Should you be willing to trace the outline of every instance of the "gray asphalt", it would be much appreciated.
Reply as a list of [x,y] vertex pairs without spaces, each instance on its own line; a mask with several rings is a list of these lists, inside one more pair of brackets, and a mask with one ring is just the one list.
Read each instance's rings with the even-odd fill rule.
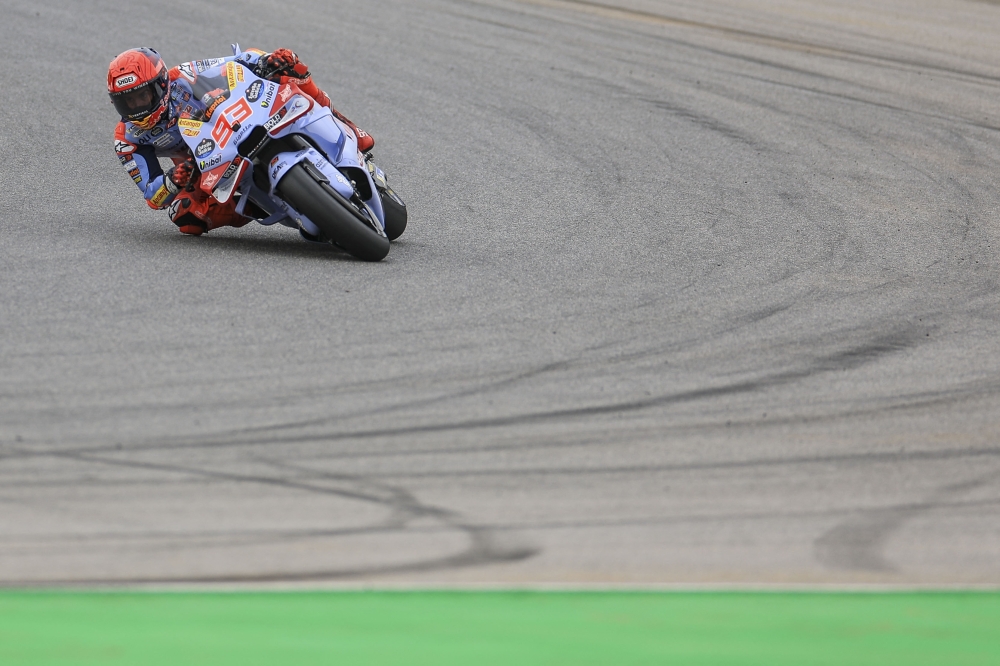
[[[993,183],[1000,156],[1000,5],[958,0],[600,0],[438,0],[173,2],[150,9],[110,1],[0,0],[0,83],[0,584],[681,583],[1000,584],[1000,201]],[[296,50],[340,109],[377,138],[376,157],[410,207],[410,227],[383,262],[372,265],[300,240],[293,230],[251,226],[184,238],[163,214],[148,210],[112,152],[113,111],[104,91],[107,62],[131,45],[155,46],[170,63],[227,54],[230,43]]]

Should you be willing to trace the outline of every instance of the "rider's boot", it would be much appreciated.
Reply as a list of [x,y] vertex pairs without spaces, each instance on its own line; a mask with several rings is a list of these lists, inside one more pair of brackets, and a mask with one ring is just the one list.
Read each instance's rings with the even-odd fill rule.
[[375,140],[366,132],[358,127],[349,119],[333,107],[329,106],[330,110],[336,118],[349,126],[356,134],[359,152],[368,153],[374,148]]
[[231,198],[227,203],[221,204],[213,201],[209,204],[207,212],[207,232],[224,226],[240,228],[252,220],[235,212],[237,201]]
[[200,235],[206,232],[208,227],[206,214],[208,210],[207,199],[203,194],[197,191],[193,192],[184,191],[178,194],[167,209],[171,220],[178,228],[181,233],[192,235]]
[[223,205],[210,199],[202,190],[189,191],[185,190],[177,195],[168,208],[170,218],[182,233],[190,235],[199,235],[224,226],[241,227],[248,223],[251,219],[235,213],[236,201],[232,199]]

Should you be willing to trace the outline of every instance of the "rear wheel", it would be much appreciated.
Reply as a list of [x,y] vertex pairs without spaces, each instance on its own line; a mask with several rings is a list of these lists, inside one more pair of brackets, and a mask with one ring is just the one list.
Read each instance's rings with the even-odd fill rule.
[[301,163],[290,168],[277,186],[278,194],[294,208],[306,216],[320,228],[326,238],[357,258],[367,261],[379,261],[387,255],[390,247],[388,238],[378,233],[375,228],[377,222],[370,219],[372,214],[369,208],[359,209],[337,192],[327,183],[316,180]]
[[383,191],[379,191],[385,219],[385,231],[389,240],[396,240],[404,231],[407,224],[407,210],[405,205],[401,199],[390,187]]

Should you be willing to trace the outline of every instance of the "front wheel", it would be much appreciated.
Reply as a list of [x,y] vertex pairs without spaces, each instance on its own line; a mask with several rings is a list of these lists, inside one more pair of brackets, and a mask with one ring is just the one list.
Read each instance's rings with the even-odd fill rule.
[[380,261],[388,254],[390,246],[388,238],[378,233],[365,216],[371,214],[367,208],[364,214],[326,183],[315,180],[301,163],[290,169],[277,185],[278,194],[296,210],[308,217],[323,233],[332,242],[357,258],[367,261]]
[[390,188],[386,188],[384,191],[380,190],[379,193],[384,213],[385,221],[385,231],[389,240],[396,240],[405,230],[407,223],[407,210],[405,205],[399,196]]

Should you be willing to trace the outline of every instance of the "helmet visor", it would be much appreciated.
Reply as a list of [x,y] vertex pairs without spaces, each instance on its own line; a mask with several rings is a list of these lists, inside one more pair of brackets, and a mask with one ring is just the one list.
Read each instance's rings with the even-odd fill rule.
[[116,110],[122,118],[129,121],[142,119],[150,114],[160,105],[161,97],[156,85],[157,81],[153,80],[135,88],[119,93],[111,93],[111,99]]

